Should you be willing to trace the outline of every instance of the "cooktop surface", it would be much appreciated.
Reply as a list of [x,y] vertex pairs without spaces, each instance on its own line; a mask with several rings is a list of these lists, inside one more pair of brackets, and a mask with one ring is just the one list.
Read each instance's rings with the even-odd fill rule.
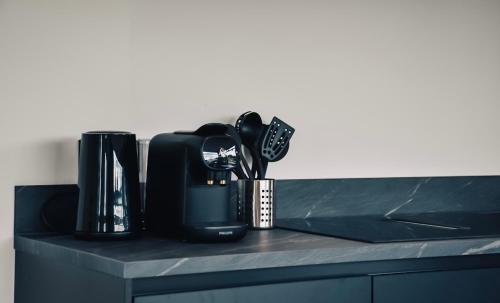
[[439,213],[399,214],[392,214],[389,218],[382,215],[339,217],[319,217],[278,219],[276,223],[277,227],[298,231],[372,243],[437,240],[452,239],[500,237],[500,212],[487,213],[441,212]]

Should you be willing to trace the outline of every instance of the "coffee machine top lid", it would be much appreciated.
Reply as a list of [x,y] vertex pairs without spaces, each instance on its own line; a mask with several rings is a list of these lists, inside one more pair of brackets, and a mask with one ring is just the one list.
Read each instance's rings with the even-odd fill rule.
[[133,133],[126,131],[104,131],[100,130],[102,131],[89,131],[82,134],[84,135],[130,135]]

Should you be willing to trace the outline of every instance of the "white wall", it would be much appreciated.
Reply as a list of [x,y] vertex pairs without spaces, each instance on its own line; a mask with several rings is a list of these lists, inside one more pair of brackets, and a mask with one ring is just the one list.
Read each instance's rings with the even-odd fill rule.
[[285,0],[229,1],[59,0],[0,0],[0,163],[0,302],[13,302],[13,251],[12,247],[13,189],[16,184],[76,183],[76,141],[82,131],[101,129],[132,130],[142,137],[179,129],[192,129],[205,122],[221,121],[232,122],[241,113],[249,109],[259,111],[268,122],[275,114],[297,128],[288,158],[270,167],[269,175],[279,178],[314,178],[339,177],[500,174],[500,1],[439,0],[435,1],[394,0],[370,1]]

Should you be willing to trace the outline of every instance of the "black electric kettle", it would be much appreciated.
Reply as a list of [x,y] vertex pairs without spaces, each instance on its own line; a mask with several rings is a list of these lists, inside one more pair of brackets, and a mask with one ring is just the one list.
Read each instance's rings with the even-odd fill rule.
[[83,238],[125,238],[135,235],[139,229],[139,184],[136,142],[136,135],[128,132],[106,131],[83,132],[81,139],[79,158],[79,172],[78,177],[79,197],[75,236]]

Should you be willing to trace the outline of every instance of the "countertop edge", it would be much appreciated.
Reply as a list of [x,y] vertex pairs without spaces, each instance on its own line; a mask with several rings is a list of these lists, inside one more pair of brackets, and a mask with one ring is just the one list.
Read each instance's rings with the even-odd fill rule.
[[359,242],[359,245],[295,250],[273,251],[267,251],[190,257],[147,260],[125,262],[96,254],[49,243],[41,240],[21,236],[14,236],[14,248],[19,251],[43,257],[55,258],[61,261],[95,271],[127,279],[144,278],[218,272],[301,266],[334,264],[370,261],[380,261],[468,255],[491,254],[500,254],[500,238],[463,239],[455,240],[392,243],[374,244]]

